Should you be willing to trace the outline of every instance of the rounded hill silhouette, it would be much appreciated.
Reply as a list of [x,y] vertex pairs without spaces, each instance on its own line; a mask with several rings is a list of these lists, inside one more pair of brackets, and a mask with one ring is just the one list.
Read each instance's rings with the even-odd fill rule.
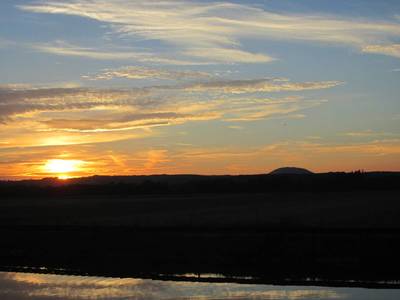
[[308,170],[303,168],[293,167],[283,167],[273,170],[273,171],[269,173],[273,175],[280,174],[285,174],[283,175],[292,174],[300,175],[307,174],[314,174],[314,173]]

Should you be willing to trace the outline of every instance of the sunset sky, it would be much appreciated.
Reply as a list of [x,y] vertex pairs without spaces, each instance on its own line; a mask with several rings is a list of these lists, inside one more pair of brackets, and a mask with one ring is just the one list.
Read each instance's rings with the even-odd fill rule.
[[75,176],[196,173],[201,174],[244,174],[265,173],[282,166],[304,167],[316,172],[363,170],[400,170],[400,0],[334,0],[194,1],[76,0],[0,0],[0,179],[12,179],[54,177],[66,178]]

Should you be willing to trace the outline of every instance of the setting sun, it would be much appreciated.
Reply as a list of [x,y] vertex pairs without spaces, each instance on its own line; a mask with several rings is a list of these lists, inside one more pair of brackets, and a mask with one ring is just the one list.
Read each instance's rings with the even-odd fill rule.
[[68,173],[76,172],[80,170],[80,167],[84,162],[80,160],[74,160],[54,159],[50,159],[52,160],[48,160],[44,166],[45,170],[50,173],[57,174],[59,178],[64,179],[71,177]]

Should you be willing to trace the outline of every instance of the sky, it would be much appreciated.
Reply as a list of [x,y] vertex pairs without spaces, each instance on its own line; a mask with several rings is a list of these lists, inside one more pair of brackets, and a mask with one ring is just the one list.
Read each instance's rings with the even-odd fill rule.
[[259,174],[284,166],[304,167],[316,172],[365,170],[370,171],[400,171],[400,2],[396,0],[334,0],[195,1],[75,0],[1,0],[0,5],[0,179],[14,179],[55,177],[64,178],[95,175],[186,174]]

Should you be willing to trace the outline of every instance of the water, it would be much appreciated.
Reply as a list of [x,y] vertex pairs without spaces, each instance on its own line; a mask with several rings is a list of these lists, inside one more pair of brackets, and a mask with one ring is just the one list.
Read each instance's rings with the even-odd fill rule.
[[166,281],[126,278],[127,279],[96,277],[53,275],[28,273],[0,272],[0,300],[25,300],[29,299],[38,300],[71,300],[86,299],[97,300],[101,299],[108,300],[145,300],[159,299],[224,300],[230,299],[237,300],[285,300],[308,299],[319,300],[326,299],[375,300],[380,299],[391,300],[400,299],[400,290],[392,289],[335,288],[325,287],[313,287],[281,286],[227,283],[203,283]]

